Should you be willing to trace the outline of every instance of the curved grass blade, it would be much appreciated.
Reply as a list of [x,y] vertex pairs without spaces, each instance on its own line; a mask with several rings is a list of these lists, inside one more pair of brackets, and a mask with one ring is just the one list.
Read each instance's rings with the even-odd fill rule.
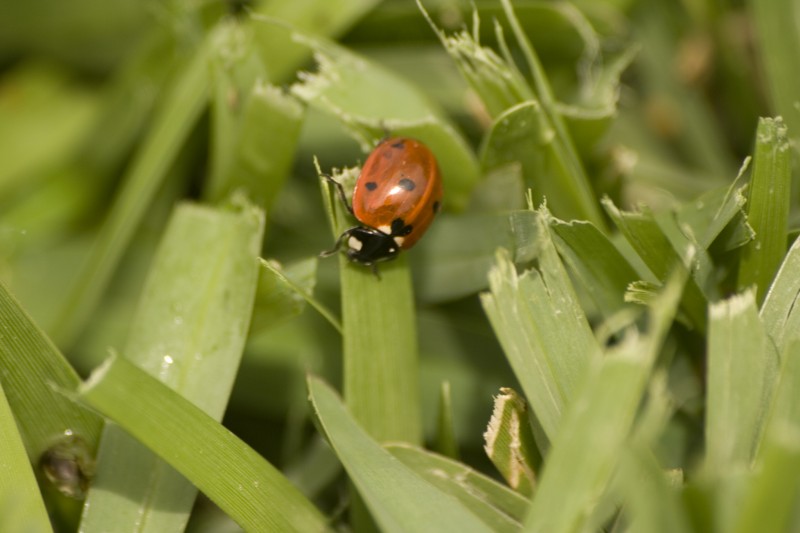
[[420,476],[444,492],[457,498],[494,531],[518,531],[521,526],[523,518],[530,504],[529,500],[505,486],[462,463],[413,446],[389,444],[385,449]]
[[277,470],[251,448],[203,411],[147,373],[123,358],[112,357],[78,388],[79,398],[114,421],[148,448],[154,451],[202,491],[241,526],[248,531],[288,531],[307,532],[328,530],[325,517]]
[[[263,237],[264,216],[261,210],[248,204],[229,209],[214,209],[183,203],[176,208],[154,260],[132,323],[125,351],[129,360],[159,379],[214,418],[220,420],[227,404],[247,336],[258,275],[258,255]],[[81,527],[88,531],[134,528],[140,531],[172,531],[184,528],[198,490],[176,471],[115,425],[105,427],[99,452],[96,481],[85,504]]]
[[66,401],[53,387],[74,389],[80,381],[78,375],[54,345],[34,323],[2,283],[0,283],[0,323],[3,333],[0,337],[0,382],[7,397],[31,462],[36,463],[43,452],[68,431],[84,440],[89,450],[95,451],[103,419],[89,410]]
[[332,389],[320,379],[310,376],[308,380],[309,394],[319,428],[334,449],[371,513],[372,517],[382,530],[388,533],[414,531],[472,531],[476,532],[491,531],[473,512],[454,497],[440,490],[416,474],[385,450],[362,429]]

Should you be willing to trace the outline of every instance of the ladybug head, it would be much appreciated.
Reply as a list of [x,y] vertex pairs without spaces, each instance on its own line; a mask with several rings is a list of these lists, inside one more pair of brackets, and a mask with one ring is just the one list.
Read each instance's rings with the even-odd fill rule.
[[379,262],[394,259],[400,251],[400,245],[393,236],[372,228],[358,226],[345,231],[342,235],[339,242],[346,247],[345,254],[349,260],[369,266]]

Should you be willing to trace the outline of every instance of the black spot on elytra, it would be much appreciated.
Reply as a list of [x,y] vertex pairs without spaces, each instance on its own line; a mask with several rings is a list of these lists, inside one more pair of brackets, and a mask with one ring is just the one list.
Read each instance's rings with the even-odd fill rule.
[[438,213],[440,210],[441,206],[439,201],[435,201],[433,205],[433,210],[434,214],[438,214]]
[[372,191],[376,189],[377,187],[377,183],[375,182],[370,181],[365,183],[365,187],[368,191]]
[[404,178],[399,181],[398,185],[403,189],[407,191],[411,191],[415,188],[416,184],[412,180],[407,178]]
[[410,234],[413,229],[413,225],[406,225],[403,219],[397,218],[392,221],[391,226],[391,236],[406,236]]
[[403,139],[397,141],[391,145],[393,148],[400,149],[404,148],[405,142],[405,140],[401,140]]

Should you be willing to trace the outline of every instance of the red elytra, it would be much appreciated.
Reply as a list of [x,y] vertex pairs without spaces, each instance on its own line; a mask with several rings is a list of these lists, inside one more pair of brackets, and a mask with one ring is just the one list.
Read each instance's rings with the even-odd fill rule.
[[409,249],[421,238],[439,211],[443,194],[441,177],[435,157],[428,147],[415,139],[407,138],[390,138],[378,144],[365,161],[354,190],[352,206],[355,217],[365,225],[391,235],[392,224],[398,219],[403,221],[405,227],[411,226],[410,232],[402,238],[400,245],[402,249]]

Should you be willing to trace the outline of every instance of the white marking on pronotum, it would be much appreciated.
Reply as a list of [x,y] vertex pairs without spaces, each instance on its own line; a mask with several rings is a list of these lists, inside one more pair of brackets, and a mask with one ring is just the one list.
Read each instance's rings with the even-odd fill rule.
[[388,235],[391,235],[392,231],[390,225],[381,225],[383,226],[378,226],[376,229]]
[[348,240],[348,244],[349,248],[354,250],[359,251],[363,248],[363,243],[355,237],[354,236],[350,236]]
[[403,241],[404,243],[405,237],[403,236],[395,236],[393,239],[397,245],[398,247],[402,247]]

